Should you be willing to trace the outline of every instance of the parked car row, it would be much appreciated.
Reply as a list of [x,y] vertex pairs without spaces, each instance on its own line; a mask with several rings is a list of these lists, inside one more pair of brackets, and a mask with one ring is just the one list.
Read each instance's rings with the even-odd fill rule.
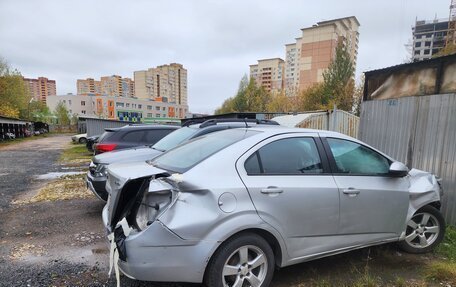
[[[440,211],[440,200],[443,195],[438,179],[432,174],[414,169],[410,170],[402,163],[358,140],[335,132],[283,127],[272,122],[224,121],[213,120],[199,124],[192,124],[173,131],[156,143],[97,155],[92,160],[87,177],[87,185],[101,200],[108,200],[101,214],[111,247],[110,259],[126,276],[140,280],[203,283],[207,286],[223,287],[248,286],[269,286],[275,268],[287,266],[364,247],[396,241],[401,249],[411,253],[424,253],[430,251],[443,239],[446,225]],[[108,131],[119,146],[123,138],[114,135],[124,128]]]

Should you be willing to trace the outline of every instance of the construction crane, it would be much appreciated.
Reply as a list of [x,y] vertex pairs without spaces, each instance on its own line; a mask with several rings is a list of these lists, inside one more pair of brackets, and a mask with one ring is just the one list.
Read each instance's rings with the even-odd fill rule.
[[451,44],[456,44],[456,0],[451,0],[450,8],[450,12],[449,19],[448,29],[445,46],[449,46]]

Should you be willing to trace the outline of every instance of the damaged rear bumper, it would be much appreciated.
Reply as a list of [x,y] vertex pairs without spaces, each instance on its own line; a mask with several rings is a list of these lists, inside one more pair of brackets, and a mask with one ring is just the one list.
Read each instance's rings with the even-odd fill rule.
[[[118,264],[120,271],[127,276],[134,279],[148,281],[175,282],[184,282],[201,283],[203,279],[205,267],[209,257],[218,245],[217,241],[198,241],[186,240],[180,237],[167,228],[164,224],[157,220],[149,226],[146,230],[139,232],[132,232],[129,236],[123,237],[122,229],[116,229],[115,238],[120,257]],[[103,208],[103,220],[107,233],[109,233],[107,208]]]

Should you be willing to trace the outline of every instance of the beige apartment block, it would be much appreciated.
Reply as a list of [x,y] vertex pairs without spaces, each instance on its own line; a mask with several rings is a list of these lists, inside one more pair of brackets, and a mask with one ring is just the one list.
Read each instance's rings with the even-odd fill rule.
[[254,79],[257,85],[263,87],[268,91],[274,92],[278,92],[282,91],[284,82],[283,79],[285,63],[281,58],[272,58],[270,59],[266,59],[258,60],[258,64],[250,65],[250,77]]
[[46,103],[48,95],[49,96],[55,96],[56,94],[56,84],[55,80],[49,80],[48,78],[44,77],[38,77],[37,79],[27,78],[23,78],[24,82],[26,85],[28,89],[30,96],[37,101],[42,101],[40,102]]
[[335,56],[335,50],[338,44],[345,46],[352,59],[354,66],[356,66],[358,47],[358,41],[359,35],[358,30],[360,25],[355,16],[326,21],[319,22],[314,26],[302,29],[302,36],[296,43],[296,47],[300,49],[300,53],[296,54],[295,62],[299,62],[299,73],[297,85],[299,90],[303,90],[315,84],[323,81],[322,74],[328,67]]
[[[328,67],[335,57],[335,50],[338,45],[344,45],[351,57],[354,65],[356,67],[359,34],[358,31],[360,25],[356,17],[352,16],[343,18],[319,22],[311,27],[301,29],[302,33],[301,37],[295,39],[296,43],[285,44],[285,61],[278,58],[262,60],[258,60],[258,64],[250,66],[250,76],[255,79],[257,84],[265,87],[269,90],[278,91],[285,89],[286,95],[291,96],[295,96],[300,91],[304,90],[313,85],[323,81],[323,73]],[[278,71],[283,72],[274,74],[274,68]]]
[[158,66],[155,68],[149,68],[148,70],[136,71],[134,73],[134,88],[135,96],[140,99],[151,99],[157,101],[167,102],[182,105],[187,105],[187,71],[181,64],[171,63],[172,64]]
[[81,95],[82,94],[94,94],[101,95],[101,81],[97,81],[92,78],[88,78],[86,79],[78,79],[77,82],[77,94]]

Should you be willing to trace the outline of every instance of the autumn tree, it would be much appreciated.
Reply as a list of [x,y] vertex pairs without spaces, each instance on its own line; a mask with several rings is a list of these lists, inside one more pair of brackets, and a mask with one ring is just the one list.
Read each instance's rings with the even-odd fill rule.
[[364,89],[365,77],[363,73],[362,75],[358,81],[358,82],[355,87],[353,94],[353,102],[352,113],[357,116],[360,116],[361,109],[361,105],[363,100]]
[[437,53],[432,56],[432,58],[434,58],[444,56],[451,55],[456,53],[456,44],[452,43],[449,43]]
[[297,106],[297,110],[302,111],[306,111],[319,110],[328,109],[328,104],[323,103],[327,100],[325,98],[324,87],[324,83],[317,83],[300,92],[298,98],[296,105]]
[[221,107],[216,110],[214,114],[220,114],[234,112],[266,112],[268,105],[272,98],[270,92],[266,91],[263,87],[258,87],[253,79],[248,80],[247,75],[243,75],[245,76],[241,79],[237,93],[234,97],[225,100]]
[[27,117],[27,109],[31,98],[30,97],[27,88],[19,71],[11,69],[6,61],[0,58],[0,115],[17,118],[20,117],[24,118]]

